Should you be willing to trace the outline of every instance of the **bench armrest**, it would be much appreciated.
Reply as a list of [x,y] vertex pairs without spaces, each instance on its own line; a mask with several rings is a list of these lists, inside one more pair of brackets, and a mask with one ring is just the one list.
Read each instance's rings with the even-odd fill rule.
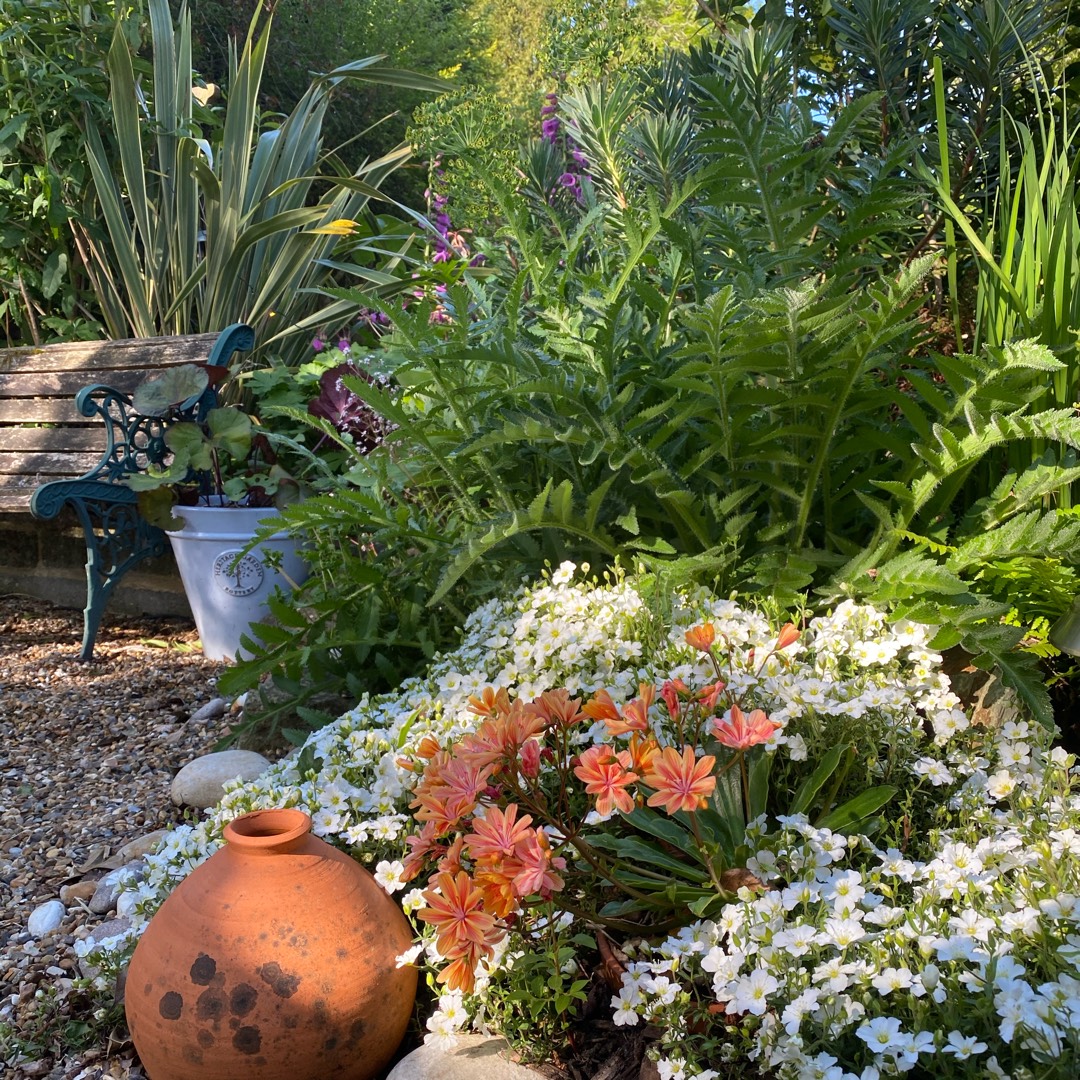
[[[167,425],[178,420],[201,421],[216,402],[216,391],[210,386],[200,395],[184,402],[167,421],[159,417],[147,417],[134,410],[130,395],[98,382],[77,392],[75,403],[79,414],[86,417],[101,416],[106,426],[106,444],[99,462],[79,479],[114,484],[121,483],[124,477],[145,470],[149,464],[162,465],[168,453],[163,436]],[[226,366],[235,352],[248,350],[254,345],[254,330],[245,324],[236,323],[223,330],[215,342],[207,362],[210,366]]]

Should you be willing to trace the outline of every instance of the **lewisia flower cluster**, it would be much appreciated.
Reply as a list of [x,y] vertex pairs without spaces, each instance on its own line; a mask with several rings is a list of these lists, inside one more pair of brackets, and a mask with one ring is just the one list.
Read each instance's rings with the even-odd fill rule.
[[[572,799],[602,829],[603,819],[654,798],[653,813],[679,813],[704,796],[719,767],[702,768],[706,744],[673,728],[699,688],[720,683],[708,737],[731,755],[770,753],[773,791],[793,791],[836,744],[852,747],[836,792],[837,802],[873,783],[898,787],[887,824],[869,837],[834,832],[798,814],[752,821],[745,837],[754,881],[659,943],[621,936],[629,961],[611,1005],[616,1025],[656,1020],[666,1032],[658,1067],[665,1080],[718,1076],[727,1059],[750,1060],[778,1077],[874,1080],[889,1075],[980,1076],[1076,1076],[1080,1012],[1080,811],[1063,754],[1049,751],[1046,733],[1018,720],[995,730],[971,727],[930,649],[928,629],[849,602],[810,622],[796,638],[759,614],[700,590],[656,602],[647,580],[617,575],[597,584],[565,564],[545,580],[480,608],[465,623],[462,644],[393,694],[364,700],[257,781],[235,785],[203,822],[171,832],[125,903],[137,925],[131,936],[79,947],[100,961],[118,957],[173,885],[218,846],[223,823],[250,809],[297,805],[312,814],[315,832],[363,860],[417,921],[422,937],[405,961],[428,962],[445,986],[427,1029],[440,1042],[494,1008],[514,966],[551,928],[570,922],[571,880],[587,880],[587,866],[525,802],[488,790],[507,782],[481,764],[484,743],[515,750],[519,777],[529,780],[562,767]],[[455,744],[474,748],[473,763],[446,755]],[[426,888],[410,886],[410,876],[435,864]]]

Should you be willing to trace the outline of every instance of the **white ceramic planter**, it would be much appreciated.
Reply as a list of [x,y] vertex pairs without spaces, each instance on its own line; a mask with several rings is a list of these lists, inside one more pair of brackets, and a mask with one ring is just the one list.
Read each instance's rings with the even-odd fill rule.
[[[298,542],[282,532],[241,557],[241,553],[255,533],[260,522],[279,516],[277,509],[210,506],[174,507],[175,516],[185,521],[184,528],[168,534],[199,633],[204,654],[211,659],[230,660],[251,655],[240,648],[240,639],[252,623],[268,620],[267,600],[277,586],[288,592],[306,580],[310,570],[298,552]],[[281,553],[280,570],[269,566],[264,553],[267,549]]]

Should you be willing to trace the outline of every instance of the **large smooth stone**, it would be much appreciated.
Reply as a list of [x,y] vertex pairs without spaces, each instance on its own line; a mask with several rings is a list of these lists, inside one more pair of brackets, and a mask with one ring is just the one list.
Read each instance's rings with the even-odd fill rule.
[[217,805],[224,793],[223,786],[228,781],[238,777],[243,781],[253,780],[262,774],[271,764],[268,759],[257,753],[245,750],[227,750],[209,754],[194,760],[183,767],[173,779],[170,792],[173,804],[204,809]]
[[59,900],[50,900],[36,907],[29,917],[27,930],[35,938],[41,938],[54,931],[60,926],[66,915],[65,905]]
[[451,1049],[445,1050],[426,1043],[403,1058],[388,1075],[387,1080],[483,1080],[537,1080],[537,1073],[502,1056],[509,1051],[506,1039],[478,1035],[458,1034],[458,1044]]

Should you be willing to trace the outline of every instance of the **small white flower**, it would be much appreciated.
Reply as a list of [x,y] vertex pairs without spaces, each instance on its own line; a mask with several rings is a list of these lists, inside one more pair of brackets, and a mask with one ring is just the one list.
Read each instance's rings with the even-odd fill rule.
[[856,1034],[874,1053],[882,1053],[891,1049],[896,1046],[900,1035],[901,1021],[895,1018],[882,1016],[874,1018],[856,1029]]
[[406,883],[402,877],[404,873],[404,864],[399,861],[382,860],[377,864],[374,879],[387,893],[391,894],[406,887]]
[[987,778],[986,789],[989,796],[995,800],[1001,800],[1006,798],[1015,790],[1016,781],[1007,770],[1002,769]]
[[636,987],[629,987],[624,985],[617,996],[612,997],[611,1002],[613,1010],[612,1020],[616,1026],[635,1026],[639,1020],[637,1008],[641,1001],[641,996]]

